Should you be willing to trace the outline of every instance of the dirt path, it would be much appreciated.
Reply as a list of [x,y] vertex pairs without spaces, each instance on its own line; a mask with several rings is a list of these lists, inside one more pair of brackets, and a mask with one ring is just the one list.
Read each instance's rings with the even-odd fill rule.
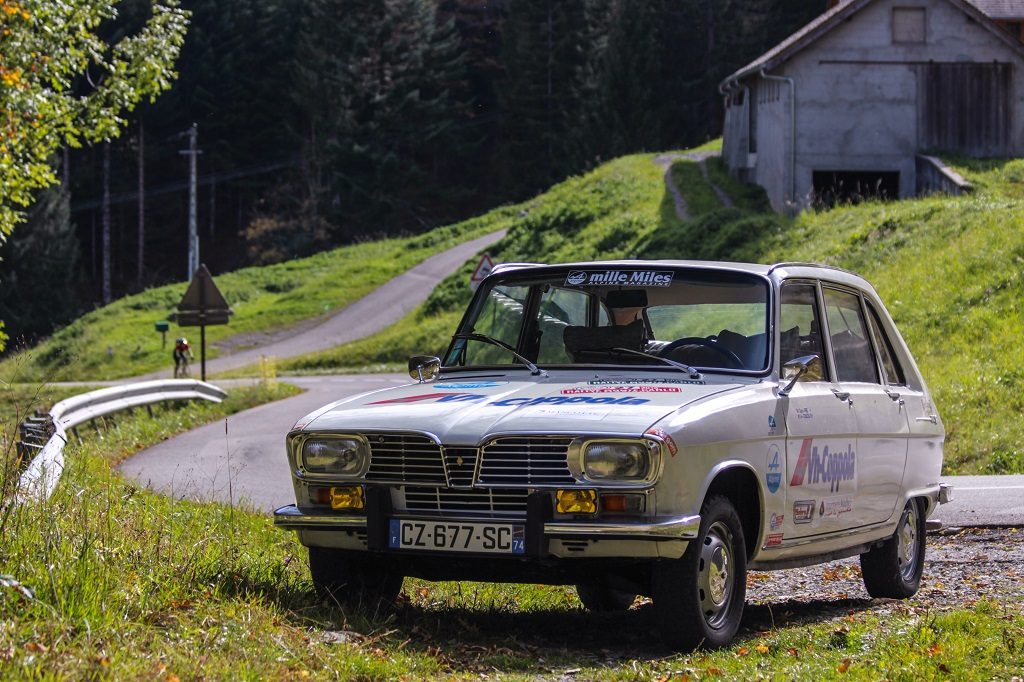
[[[288,358],[333,347],[372,335],[393,324],[424,301],[439,283],[465,262],[502,238],[506,233],[502,230],[464,243],[429,258],[328,318],[308,321],[287,329],[267,334],[244,334],[248,348],[207,361],[207,375],[231,370],[257,363],[261,356]],[[170,368],[131,379],[137,381],[171,377],[172,372]],[[196,377],[199,372],[198,356],[191,369]]]
[[706,165],[706,159],[721,155],[716,151],[704,151],[678,154],[666,154],[655,157],[653,161],[664,170],[664,179],[666,188],[673,197],[676,215],[680,220],[685,221],[691,219],[687,202],[672,178],[671,169],[673,162],[680,160],[687,160],[697,162],[702,175],[714,192],[720,203],[725,207],[730,208],[734,206],[730,197],[717,185],[710,180]]

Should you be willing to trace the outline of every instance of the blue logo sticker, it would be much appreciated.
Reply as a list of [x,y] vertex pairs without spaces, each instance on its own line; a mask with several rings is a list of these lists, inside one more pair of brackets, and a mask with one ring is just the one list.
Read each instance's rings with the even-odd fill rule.
[[773,429],[776,428],[776,422],[773,415],[768,415],[768,422],[769,428]]
[[779,489],[782,477],[781,472],[781,465],[779,449],[777,445],[773,444],[769,449],[767,456],[767,461],[766,486],[771,494],[775,494]]
[[507,384],[509,382],[501,381],[483,381],[479,382],[462,382],[439,384],[435,385],[436,388],[445,389],[457,389],[461,390],[470,389],[474,389],[491,388]]

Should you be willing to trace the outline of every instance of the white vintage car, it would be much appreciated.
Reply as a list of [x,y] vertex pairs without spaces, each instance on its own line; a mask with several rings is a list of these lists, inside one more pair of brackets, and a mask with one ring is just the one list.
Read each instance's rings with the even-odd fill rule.
[[720,646],[733,639],[744,611],[746,571],[798,567],[859,554],[868,594],[902,599],[914,594],[921,580],[927,518],[952,492],[939,482],[945,433],[927,386],[873,287],[857,275],[833,267],[796,263],[768,265],[665,261],[622,261],[554,265],[508,264],[498,266],[479,288],[443,359],[421,356],[409,361],[414,384],[346,398],[305,416],[286,437],[297,503],[275,511],[275,524],[295,531],[308,550],[313,581],[319,593],[344,603],[395,598],[406,575],[433,580],[467,580],[573,584],[587,609],[626,610],[638,595],[650,595],[662,635],[673,647]]

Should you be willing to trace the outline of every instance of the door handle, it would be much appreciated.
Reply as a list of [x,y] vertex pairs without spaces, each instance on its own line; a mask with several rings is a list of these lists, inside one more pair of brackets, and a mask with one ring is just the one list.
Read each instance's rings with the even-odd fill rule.
[[904,400],[899,392],[889,390],[885,390],[885,392],[892,401],[897,402],[900,407],[906,404]]
[[852,405],[852,401],[850,398],[850,392],[846,391],[841,391],[833,388],[832,391],[837,398],[843,401],[848,401]]
[[937,424],[937,415],[933,414],[927,416],[914,418],[917,422],[929,422],[933,424]]

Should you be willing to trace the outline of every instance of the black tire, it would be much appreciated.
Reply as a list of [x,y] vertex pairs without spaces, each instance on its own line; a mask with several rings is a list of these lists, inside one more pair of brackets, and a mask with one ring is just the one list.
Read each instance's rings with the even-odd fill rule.
[[315,592],[319,599],[342,606],[377,608],[382,603],[391,604],[400,592],[404,579],[402,575],[377,562],[354,560],[344,553],[332,548],[308,547],[310,570]]
[[926,538],[926,522],[919,503],[912,499],[905,506],[894,534],[880,545],[859,556],[864,584],[870,596],[876,598],[881,597],[903,599],[913,596],[919,588],[924,565]]
[[708,499],[702,509],[699,536],[690,542],[683,556],[678,560],[662,562],[654,567],[652,587],[655,617],[663,640],[673,648],[691,650],[701,647],[710,649],[728,645],[738,630],[744,610],[746,581],[746,552],[742,524],[733,504],[724,496],[715,496]]
[[587,610],[594,612],[623,612],[628,610],[634,602],[636,595],[609,587],[604,581],[596,583],[577,584],[576,589],[579,599]]

